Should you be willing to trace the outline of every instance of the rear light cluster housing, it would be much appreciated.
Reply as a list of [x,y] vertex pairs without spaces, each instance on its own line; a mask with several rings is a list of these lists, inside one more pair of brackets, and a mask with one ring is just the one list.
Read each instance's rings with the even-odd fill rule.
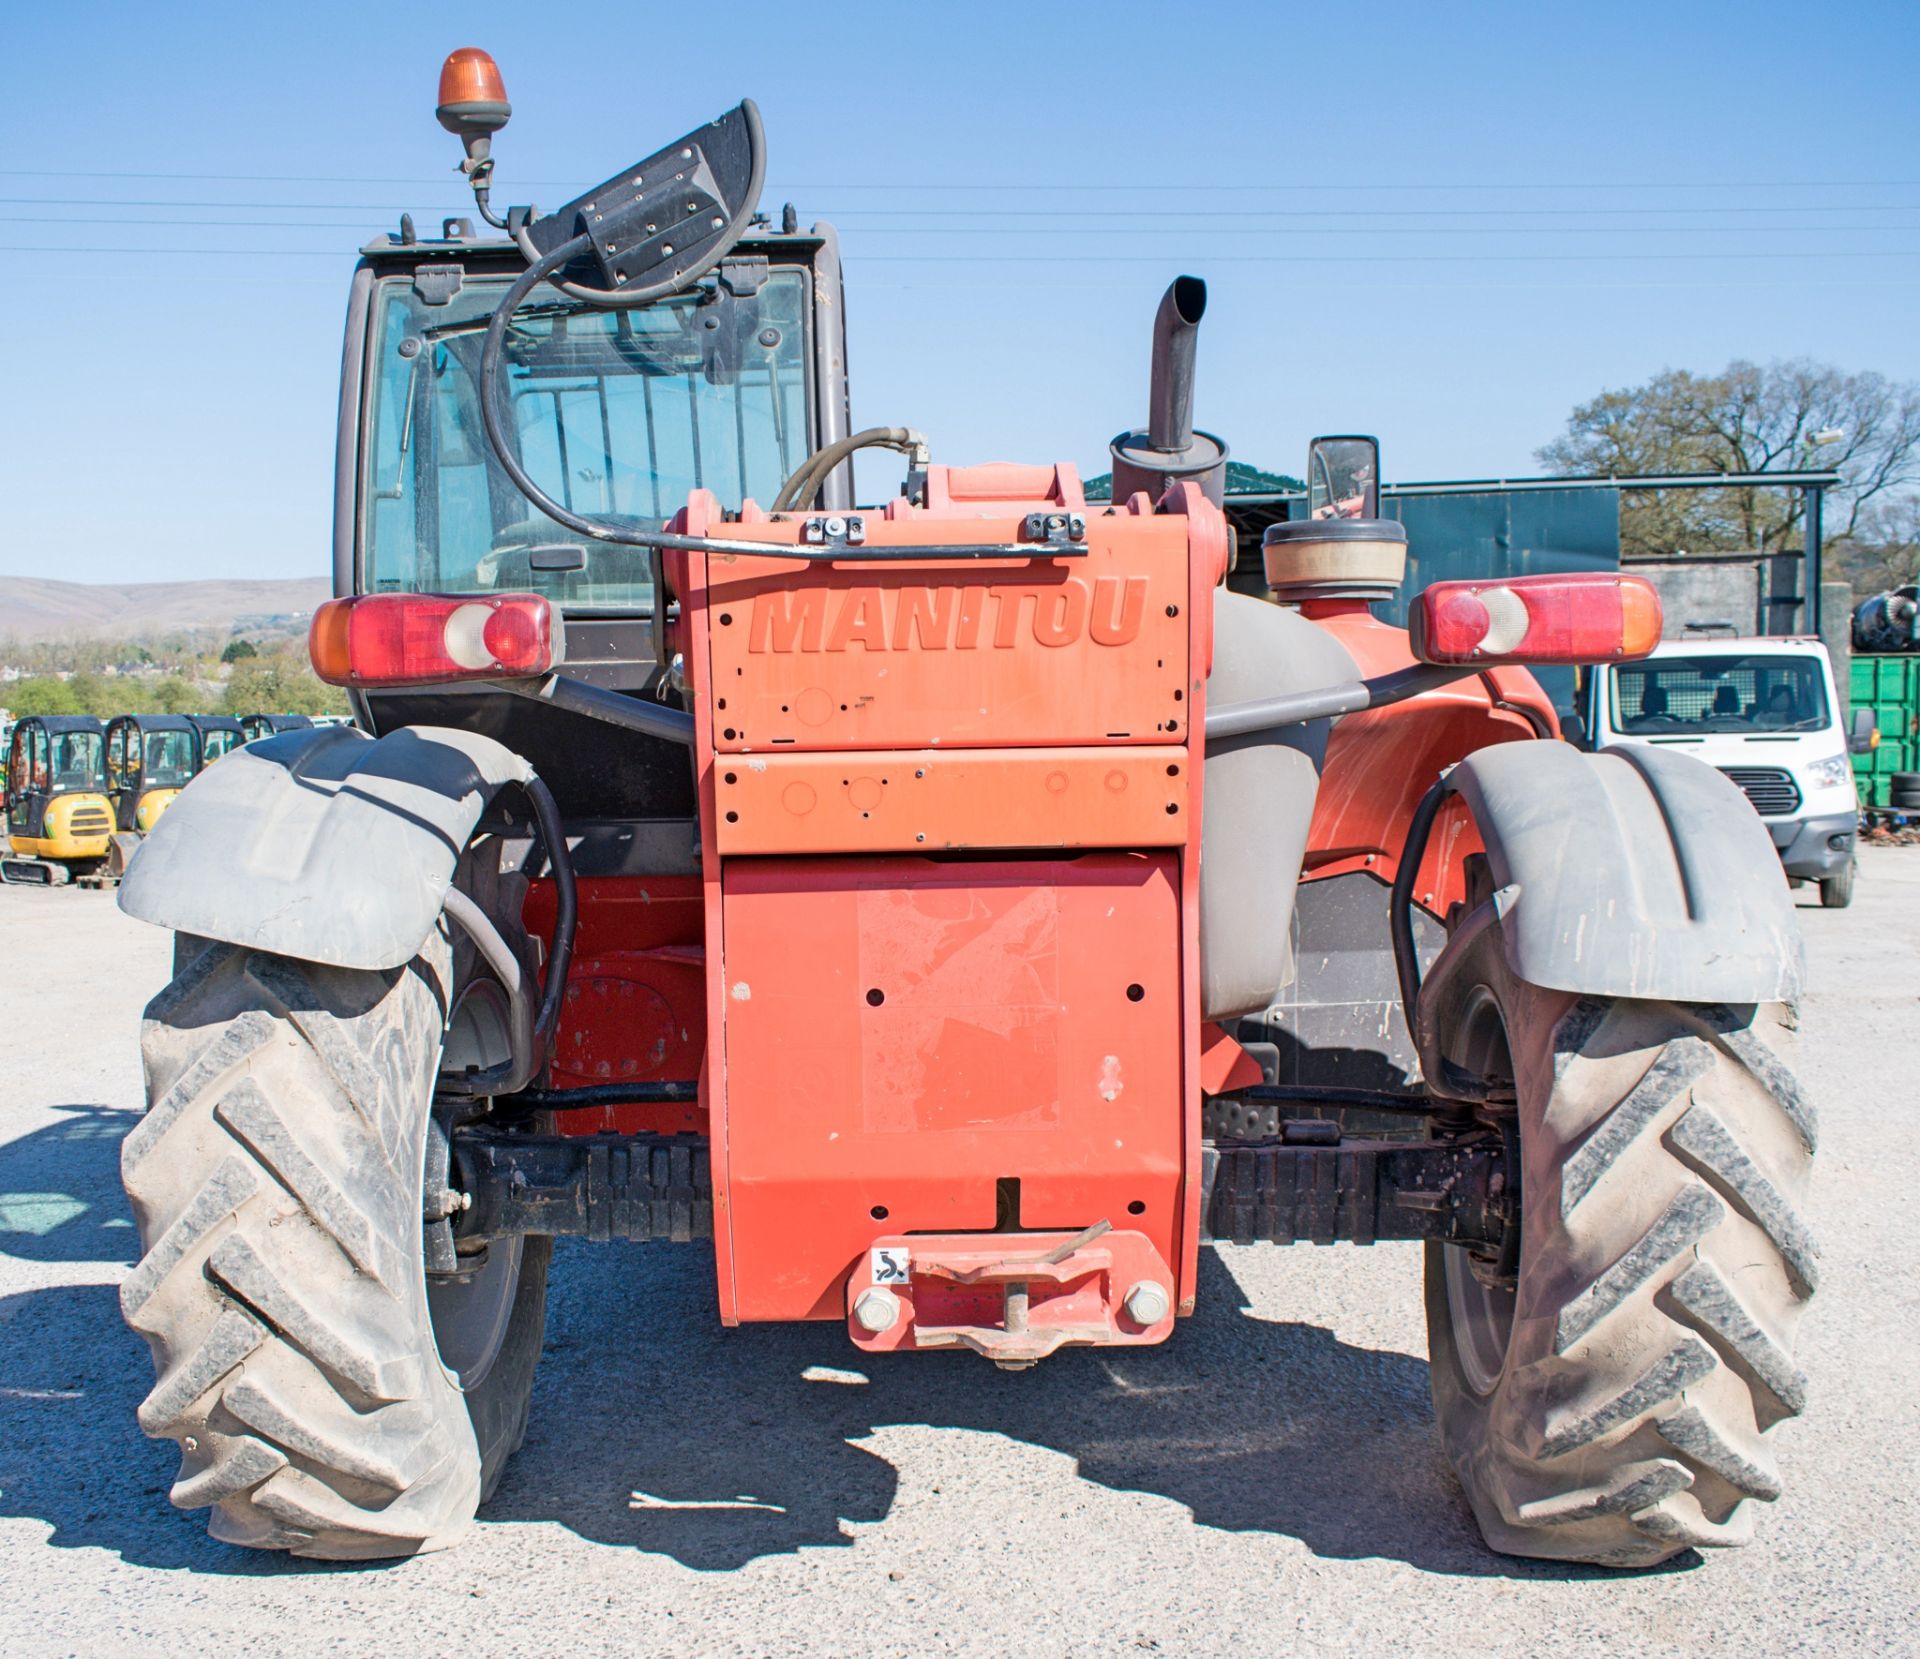
[[317,609],[310,628],[309,651],[316,675],[329,684],[356,688],[404,686],[458,681],[523,678],[546,673],[564,658],[564,625],[545,597],[535,594],[472,596],[385,594],[329,601]]
[[1523,577],[1497,581],[1436,582],[1415,598],[1408,617],[1412,652],[1421,662],[1469,666],[1514,663],[1592,663],[1646,657],[1660,642],[1663,620],[1659,596],[1645,579],[1611,572]]

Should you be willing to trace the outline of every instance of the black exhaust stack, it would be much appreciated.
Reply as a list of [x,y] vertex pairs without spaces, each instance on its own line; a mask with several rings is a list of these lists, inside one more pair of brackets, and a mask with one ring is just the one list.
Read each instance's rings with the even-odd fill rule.
[[1169,286],[1156,314],[1153,336],[1148,427],[1126,432],[1112,440],[1112,500],[1121,503],[1140,490],[1157,502],[1170,484],[1182,480],[1196,481],[1215,504],[1222,503],[1228,447],[1219,438],[1193,429],[1192,420],[1197,332],[1207,302],[1204,280],[1183,274]]

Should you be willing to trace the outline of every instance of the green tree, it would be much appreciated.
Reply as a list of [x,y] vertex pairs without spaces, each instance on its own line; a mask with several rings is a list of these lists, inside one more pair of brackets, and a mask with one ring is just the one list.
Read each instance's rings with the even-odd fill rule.
[[220,654],[220,661],[229,665],[244,659],[256,658],[259,653],[251,642],[243,638],[235,638],[229,642]]
[[[1610,390],[1573,410],[1566,432],[1537,452],[1541,463],[1561,474],[1628,476],[1654,474],[1831,468],[1844,480],[1829,498],[1825,532],[1831,544],[1849,543],[1869,529],[1876,510],[1920,482],[1920,386],[1797,359],[1763,365],[1738,360],[1711,376],[1668,369],[1639,386]],[[1629,555],[1754,550],[1777,552],[1803,546],[1805,498],[1801,492],[1776,488],[1627,492],[1622,505],[1622,550]]]
[[343,692],[320,681],[311,671],[303,655],[289,651],[265,655],[236,663],[226,686],[221,710],[236,715],[259,712],[315,714],[347,713],[350,708]]
[[69,682],[51,677],[21,679],[0,693],[16,715],[75,715],[87,712]]
[[79,705],[79,712],[104,719],[119,711],[109,682],[94,673],[77,673],[66,683]]
[[179,675],[171,675],[158,682],[152,693],[152,704],[156,712],[171,714],[198,712],[206,700],[193,683]]

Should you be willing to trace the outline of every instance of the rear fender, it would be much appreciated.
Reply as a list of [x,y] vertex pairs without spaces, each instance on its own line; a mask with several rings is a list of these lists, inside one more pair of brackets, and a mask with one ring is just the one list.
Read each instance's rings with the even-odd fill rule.
[[1637,744],[1590,755],[1553,741],[1496,744],[1470,755],[1450,775],[1451,787],[1466,801],[1484,842],[1499,904],[1505,955],[1516,975],[1534,985],[1578,994],[1737,1004],[1798,998],[1805,980],[1804,948],[1781,867],[1767,830],[1739,789],[1719,771],[1686,755]]
[[527,762],[488,737],[449,728],[403,728],[375,740],[348,726],[283,733],[236,750],[185,788],[142,845],[119,890],[119,906],[134,917],[175,930],[314,962],[350,968],[391,969],[411,960],[437,922],[459,858],[487,805],[502,788],[534,776]]

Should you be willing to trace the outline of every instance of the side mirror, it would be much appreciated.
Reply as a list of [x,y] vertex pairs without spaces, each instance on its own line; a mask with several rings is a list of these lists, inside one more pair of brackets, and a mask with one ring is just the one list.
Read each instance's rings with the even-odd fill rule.
[[1568,714],[1561,717],[1560,721],[1561,735],[1563,740],[1580,749],[1588,749],[1589,743],[1584,721],[1578,714]]
[[1379,472],[1377,439],[1365,436],[1319,436],[1310,442],[1307,473],[1309,518],[1374,519],[1379,517]]
[[1868,754],[1878,746],[1880,735],[1878,730],[1875,712],[1871,707],[1860,707],[1853,711],[1848,743],[1848,751],[1853,754]]

